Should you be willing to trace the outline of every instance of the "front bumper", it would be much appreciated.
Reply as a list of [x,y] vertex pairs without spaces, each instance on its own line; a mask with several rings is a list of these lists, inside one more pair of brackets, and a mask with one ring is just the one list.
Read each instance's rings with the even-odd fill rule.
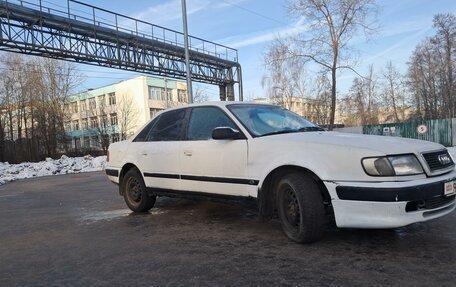
[[444,186],[445,182],[456,181],[456,170],[444,175],[429,178],[399,182],[342,182],[326,181],[324,182],[331,196],[337,227],[360,228],[394,228],[404,226],[412,223],[425,221],[440,217],[451,212],[456,206],[455,199],[455,195],[449,196],[444,195]]
[[109,180],[114,183],[117,184],[119,184],[119,169],[110,167],[106,167],[105,170],[106,175],[107,175]]

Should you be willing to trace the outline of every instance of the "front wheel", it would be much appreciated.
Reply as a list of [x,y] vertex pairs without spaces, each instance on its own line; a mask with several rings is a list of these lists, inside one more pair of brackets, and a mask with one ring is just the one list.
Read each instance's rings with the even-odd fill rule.
[[279,182],[277,188],[277,205],[279,216],[284,233],[292,240],[301,243],[309,243],[319,240],[323,236],[324,228],[325,215],[322,195],[316,182],[311,178],[301,173],[294,173],[284,176]]
[[125,175],[122,182],[123,193],[124,199],[127,205],[132,211],[137,212],[146,212],[151,209],[154,205],[156,200],[156,196],[150,196],[147,191],[142,177],[138,169],[130,169]]

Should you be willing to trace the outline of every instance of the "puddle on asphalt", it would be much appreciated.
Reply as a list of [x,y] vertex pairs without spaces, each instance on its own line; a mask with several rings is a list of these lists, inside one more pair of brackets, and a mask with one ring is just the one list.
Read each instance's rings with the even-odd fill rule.
[[94,223],[100,221],[109,221],[114,219],[132,215],[157,215],[161,214],[166,213],[166,211],[160,210],[154,210],[148,213],[142,214],[136,214],[131,211],[132,210],[126,209],[119,209],[121,210],[101,211],[89,212],[85,212],[81,217],[81,221],[84,223],[89,224]]
[[82,221],[87,222],[93,222],[103,220],[111,220],[115,218],[121,217],[129,215],[131,211],[127,209],[122,209],[120,210],[105,211],[89,212],[87,213],[82,215]]

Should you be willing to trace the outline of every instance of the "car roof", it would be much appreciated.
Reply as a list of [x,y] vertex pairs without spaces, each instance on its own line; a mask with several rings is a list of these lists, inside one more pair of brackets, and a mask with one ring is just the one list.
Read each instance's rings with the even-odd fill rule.
[[272,104],[265,103],[253,102],[233,101],[207,101],[209,102],[198,103],[194,103],[176,107],[172,109],[174,109],[185,108],[203,106],[225,106],[234,104],[245,105],[270,105]]
[[225,107],[225,106],[234,104],[239,105],[252,105],[265,106],[265,105],[269,106],[273,106],[273,105],[266,103],[251,102],[231,101],[210,101],[206,102],[200,103],[195,103],[177,106],[175,107],[167,108],[157,113],[154,117],[155,118],[162,114],[167,112],[169,111],[183,109],[202,106],[212,106]]

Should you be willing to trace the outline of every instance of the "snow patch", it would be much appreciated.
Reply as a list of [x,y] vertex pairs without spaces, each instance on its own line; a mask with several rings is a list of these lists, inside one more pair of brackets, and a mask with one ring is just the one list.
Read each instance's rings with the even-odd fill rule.
[[4,184],[7,182],[14,181],[20,179],[53,175],[64,174],[99,171],[104,170],[106,163],[106,156],[93,157],[89,155],[88,156],[72,158],[64,155],[59,159],[55,159],[47,158],[43,161],[34,163],[30,162],[25,162],[18,164],[10,164],[7,162],[0,162],[0,185]]

